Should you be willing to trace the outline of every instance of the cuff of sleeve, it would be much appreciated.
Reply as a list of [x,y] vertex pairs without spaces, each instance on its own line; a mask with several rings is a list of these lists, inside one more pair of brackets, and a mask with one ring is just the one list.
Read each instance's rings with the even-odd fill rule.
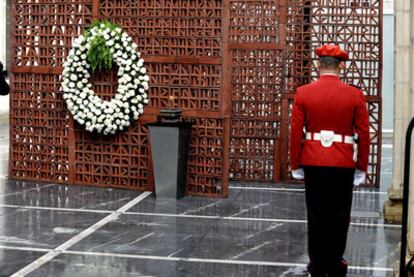
[[291,171],[299,169],[301,167],[297,164],[291,164],[290,167]]
[[356,167],[356,169],[361,170],[359,171],[367,172],[368,168],[368,166],[364,166],[366,167],[357,164]]

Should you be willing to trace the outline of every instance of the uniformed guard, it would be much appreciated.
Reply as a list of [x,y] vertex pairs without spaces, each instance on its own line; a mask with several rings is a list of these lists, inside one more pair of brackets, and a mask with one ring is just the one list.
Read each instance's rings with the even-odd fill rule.
[[310,261],[307,269],[312,276],[322,276],[337,277],[346,276],[348,266],[343,257],[345,250],[350,219],[353,191],[353,185],[357,186],[365,181],[368,161],[370,139],[368,115],[365,98],[361,90],[356,87],[343,83],[339,77],[349,54],[336,45],[323,45],[315,51],[319,58],[320,78],[316,81],[298,88],[295,97],[291,121],[290,153],[292,176],[296,179],[304,179],[308,224],[308,250]]

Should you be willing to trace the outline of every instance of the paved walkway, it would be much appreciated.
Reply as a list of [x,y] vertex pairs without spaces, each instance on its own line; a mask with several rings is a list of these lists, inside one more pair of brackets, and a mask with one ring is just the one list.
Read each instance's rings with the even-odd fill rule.
[[[306,229],[304,195],[302,187],[251,183],[231,183],[229,199],[210,199],[198,197],[186,197],[179,201],[154,198],[151,193],[25,182],[8,180],[4,176],[0,181],[0,276],[8,276],[17,273],[29,276],[182,276],[194,277],[199,276],[231,277],[252,276],[305,276],[306,252]],[[391,149],[384,147],[382,186],[379,190],[357,190],[354,194],[353,213],[346,256],[351,264],[350,276],[392,276],[391,267],[399,255],[396,251],[401,231],[400,226],[384,224],[382,212],[383,204],[386,199],[386,187],[391,179]],[[7,161],[7,126],[2,126],[0,139],[2,163]],[[3,165],[0,175],[8,174]]]
[[4,114],[9,112],[9,96],[0,96],[0,114]]
[[[9,96],[0,96],[0,125],[2,124],[6,124],[8,123],[9,113]],[[4,131],[2,130],[4,129],[0,129],[0,132]],[[1,132],[0,135],[1,137]]]

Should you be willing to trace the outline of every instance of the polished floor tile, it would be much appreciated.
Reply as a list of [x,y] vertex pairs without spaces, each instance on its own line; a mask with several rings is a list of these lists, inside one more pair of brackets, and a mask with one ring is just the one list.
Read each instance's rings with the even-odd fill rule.
[[[133,215],[123,215],[115,221],[109,223],[78,244],[74,245],[70,250],[83,251],[109,252],[114,253],[196,258],[211,259],[260,261],[294,263],[307,263],[306,252],[306,224],[300,223],[256,222],[241,220],[230,220],[195,218],[187,218]],[[347,255],[353,265],[358,265],[384,267],[390,266],[396,258],[396,243],[399,237],[399,230],[379,228],[364,228],[353,226],[350,230]]]
[[0,210],[6,212],[0,216],[0,245],[6,246],[21,247],[55,248],[66,241],[90,226],[106,215],[77,212],[52,211],[46,210],[37,210],[22,208],[4,208],[3,206]]
[[[0,277],[4,277],[12,275],[12,274],[31,263],[37,259],[45,253],[41,252],[33,251],[28,251],[5,249],[0,249]],[[43,275],[46,276],[48,275]]]
[[[306,219],[306,210],[304,192],[256,190],[230,189],[230,194],[228,199],[208,199],[201,197],[186,197],[178,201],[173,199],[157,199],[153,197],[149,197],[137,206],[134,207],[129,211],[134,212],[170,214],[193,215],[228,217],[259,218],[274,219]],[[360,222],[383,223],[383,205],[387,198],[387,195],[367,193],[354,193],[353,205],[352,220],[356,222]]]
[[307,276],[303,268],[276,267],[268,266],[242,265],[221,264],[207,263],[198,263],[179,261],[178,262],[127,258],[78,255],[71,255],[65,254],[58,257],[51,262],[33,272],[30,276],[35,277],[54,276],[65,277],[82,276],[95,277],[136,276],[190,277],[240,277],[244,276],[253,277]]
[[126,190],[119,190],[107,188],[102,188],[79,186],[68,186],[52,184],[42,184],[29,182],[11,181],[3,181],[0,191],[0,204],[7,205],[14,205],[31,206],[59,208],[82,209],[105,210],[112,211],[118,209],[142,193],[142,192]]
[[[167,261],[144,259],[121,257],[110,257],[76,254],[62,254],[52,261],[33,272],[30,276],[35,277],[53,276],[66,277],[80,276],[97,277],[136,276],[189,277],[303,277],[308,276],[304,267],[272,266],[260,265],[246,265],[205,263],[182,261]],[[393,275],[389,272],[376,272],[351,269],[347,277],[377,276],[375,277],[390,277]]]

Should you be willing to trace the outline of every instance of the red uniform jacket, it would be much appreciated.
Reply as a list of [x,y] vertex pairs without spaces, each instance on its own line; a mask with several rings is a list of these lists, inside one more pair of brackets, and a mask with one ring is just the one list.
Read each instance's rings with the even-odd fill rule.
[[[341,82],[337,76],[329,75],[323,75],[317,81],[298,88],[295,97],[291,122],[290,153],[291,169],[294,170],[304,166],[325,166],[336,167],[355,168],[367,172],[370,140],[369,137],[369,126],[368,115],[365,98],[361,90],[357,88]],[[304,140],[303,126],[307,132],[318,133],[322,130],[333,131],[337,134],[342,135],[353,136],[356,132],[359,136],[358,153],[358,160],[354,163],[353,156],[353,145],[338,142],[334,142],[330,147],[326,148],[322,146],[320,141],[310,140]]]

